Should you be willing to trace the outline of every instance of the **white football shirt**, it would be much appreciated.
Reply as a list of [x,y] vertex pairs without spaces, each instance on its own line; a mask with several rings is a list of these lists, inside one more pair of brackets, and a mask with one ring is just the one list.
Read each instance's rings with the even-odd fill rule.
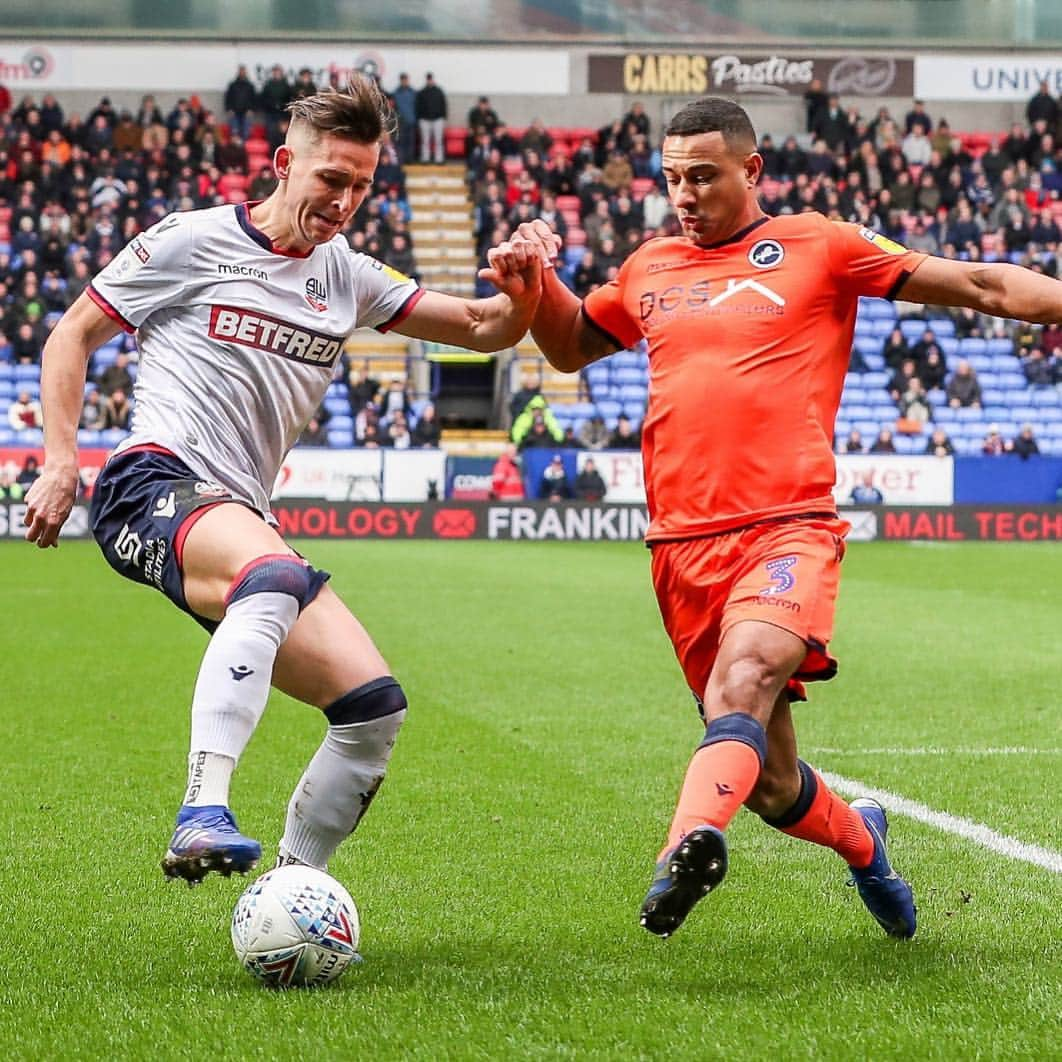
[[87,292],[100,308],[128,331],[136,331],[140,356],[131,434],[115,451],[150,443],[169,449],[199,475],[219,482],[267,516],[270,493],[283,459],[325,396],[346,336],[358,326],[386,331],[407,316],[422,293],[416,282],[365,255],[351,251],[342,234],[300,256],[280,251],[251,222],[247,203],[172,214],[130,242],[94,279]]

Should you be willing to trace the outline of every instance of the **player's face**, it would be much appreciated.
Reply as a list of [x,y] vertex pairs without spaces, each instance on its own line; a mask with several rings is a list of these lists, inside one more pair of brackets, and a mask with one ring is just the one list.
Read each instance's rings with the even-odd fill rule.
[[668,187],[669,197],[678,215],[684,234],[700,245],[711,245],[727,239],[750,222],[749,211],[757,212],[754,188],[762,167],[762,158],[754,151],[745,152],[729,147],[720,131],[686,136],[665,137],[662,152],[662,168]]
[[291,213],[292,226],[299,241],[310,245],[325,244],[344,228],[371,190],[380,151],[380,144],[365,144],[326,135],[315,142],[301,139],[289,145],[286,200]]

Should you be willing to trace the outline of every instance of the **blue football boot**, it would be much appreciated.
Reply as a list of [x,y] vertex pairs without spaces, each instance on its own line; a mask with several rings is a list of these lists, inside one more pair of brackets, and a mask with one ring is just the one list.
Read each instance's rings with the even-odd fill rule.
[[258,842],[241,834],[229,808],[218,805],[197,807],[182,806],[177,816],[175,831],[161,865],[167,877],[184,879],[192,886],[200,883],[211,870],[227,876],[234,872],[245,873],[256,866],[261,856],[261,847]]
[[908,883],[893,870],[887,856],[885,842],[888,826],[885,812],[881,805],[872,799],[861,798],[851,802],[851,806],[863,819],[874,841],[874,857],[867,868],[850,868],[852,879],[864,904],[888,935],[898,938],[912,938],[916,929],[916,909],[911,888]]
[[640,924],[650,932],[665,938],[671,935],[681,924],[698,901],[720,884],[726,874],[728,861],[726,840],[722,832],[713,826],[705,825],[693,829],[657,863],[655,876],[641,909]]

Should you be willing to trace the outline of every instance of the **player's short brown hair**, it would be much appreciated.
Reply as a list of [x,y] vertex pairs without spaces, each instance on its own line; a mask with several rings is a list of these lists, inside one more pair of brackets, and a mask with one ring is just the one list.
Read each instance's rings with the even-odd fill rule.
[[326,88],[313,95],[298,99],[289,104],[287,108],[293,126],[303,126],[314,139],[324,135],[330,135],[366,144],[374,144],[395,131],[395,120],[389,101],[374,80],[359,74],[352,74],[347,85],[339,89]]
[[754,150],[757,142],[754,128],[747,113],[740,105],[721,97],[702,97],[687,104],[673,116],[665,131],[665,136],[689,136],[712,132],[721,132],[729,148],[743,150]]

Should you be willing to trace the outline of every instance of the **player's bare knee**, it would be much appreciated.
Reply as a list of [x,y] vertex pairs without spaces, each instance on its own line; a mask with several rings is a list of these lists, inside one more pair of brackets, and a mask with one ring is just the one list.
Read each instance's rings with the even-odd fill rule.
[[714,701],[720,712],[744,711],[755,715],[759,718],[769,717],[780,687],[788,678],[779,666],[757,651],[750,651],[730,662],[716,684],[709,687],[708,696],[709,701]]

